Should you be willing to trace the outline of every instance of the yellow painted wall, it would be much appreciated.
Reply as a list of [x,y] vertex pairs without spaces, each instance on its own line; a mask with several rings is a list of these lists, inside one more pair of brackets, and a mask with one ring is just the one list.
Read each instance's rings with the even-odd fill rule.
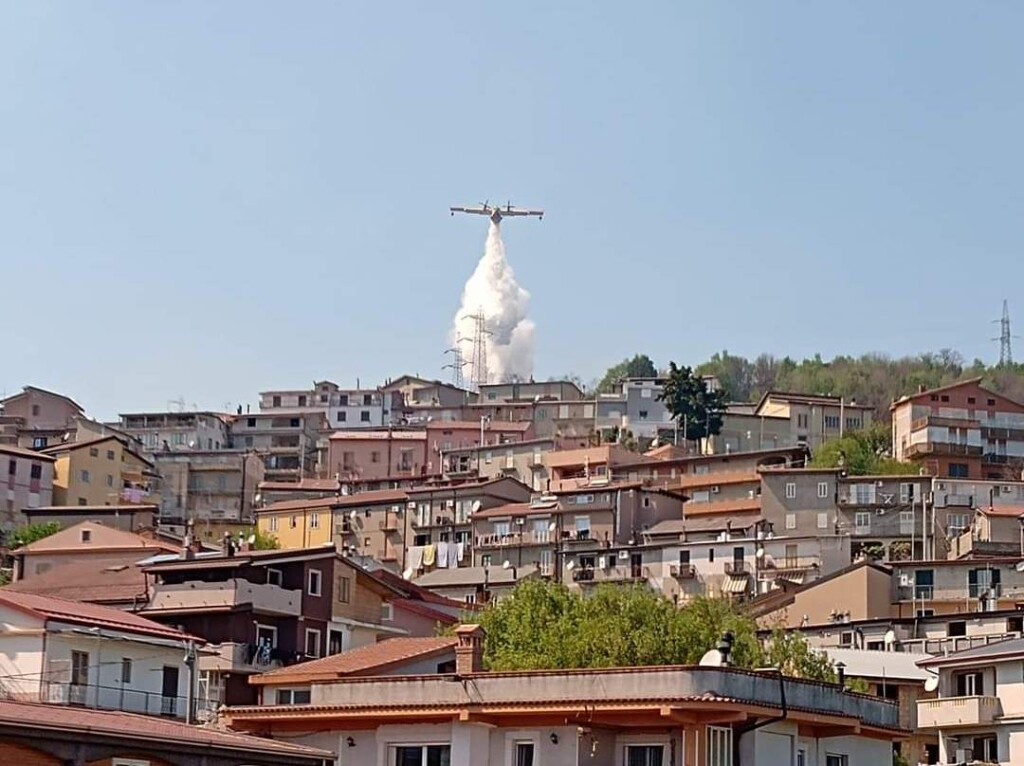
[[281,549],[299,549],[318,546],[332,541],[332,532],[333,528],[332,513],[329,509],[320,509],[316,510],[297,510],[268,513],[257,511],[257,527],[261,535],[276,537]]
[[[150,468],[115,439],[92,446],[74,449],[56,459],[54,503],[60,505],[116,505],[125,503],[120,497],[125,480],[142,483],[148,479],[142,474]],[[144,498],[146,503],[159,503],[159,497],[151,495]],[[83,472],[88,472],[88,481],[84,477]]]

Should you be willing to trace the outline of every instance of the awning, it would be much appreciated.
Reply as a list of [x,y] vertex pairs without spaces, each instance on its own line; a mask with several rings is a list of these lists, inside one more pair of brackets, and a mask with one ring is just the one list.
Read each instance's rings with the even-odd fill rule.
[[723,585],[723,593],[730,594],[742,594],[748,592],[748,577],[745,575],[738,576],[730,575]]
[[799,585],[804,583],[805,577],[805,572],[794,572],[784,575],[780,575],[775,579],[785,581]]

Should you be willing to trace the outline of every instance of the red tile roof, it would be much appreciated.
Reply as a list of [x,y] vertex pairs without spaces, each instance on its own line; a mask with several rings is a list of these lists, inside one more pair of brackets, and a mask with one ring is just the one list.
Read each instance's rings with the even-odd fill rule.
[[1014,505],[996,505],[986,508],[980,510],[985,516],[1005,517],[1017,518],[1024,515],[1024,506]]
[[14,582],[0,590],[0,594],[8,591],[54,597],[72,601],[104,604],[143,605],[146,601],[146,578],[141,568],[134,565],[142,554],[132,553],[119,556],[104,556],[97,561],[86,558],[60,565],[49,571]]
[[52,456],[43,454],[37,451],[10,445],[0,445],[0,453],[5,454],[52,463],[57,459]]
[[[164,552],[180,552],[181,547],[147,538],[93,521],[84,521],[17,549],[15,553],[26,554],[64,552],[92,553],[99,551],[117,551],[130,550],[139,552],[138,559]],[[82,541],[82,532],[88,532],[89,541]],[[111,506],[108,508],[120,508],[120,506]]]
[[175,753],[175,746],[190,745],[204,745],[212,750],[231,751],[236,759],[247,752],[255,752],[307,758],[311,764],[319,764],[322,759],[334,759],[330,753],[284,742],[215,729],[189,725],[160,717],[46,704],[0,700],[0,725],[14,725],[27,730],[40,729],[69,732],[80,732],[85,740],[90,734],[112,735],[124,738],[142,740],[148,743],[167,743],[167,753]]
[[90,627],[97,627],[182,641],[190,640],[203,641],[177,630],[152,621],[137,615],[109,607],[37,594],[15,592],[7,589],[0,589],[0,605],[5,605],[35,615],[41,619],[78,624]]
[[320,659],[281,668],[250,678],[250,683],[254,685],[303,683],[331,680],[347,676],[369,676],[408,662],[446,653],[454,649],[457,642],[456,637],[403,637],[391,639]]

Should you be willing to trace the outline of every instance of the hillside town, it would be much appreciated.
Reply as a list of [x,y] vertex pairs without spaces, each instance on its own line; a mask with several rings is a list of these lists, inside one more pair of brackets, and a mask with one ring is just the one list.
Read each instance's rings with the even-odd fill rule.
[[[5,762],[88,764],[105,755],[159,752],[168,763],[190,763],[205,748],[213,763],[337,763],[369,763],[366,753],[386,752],[386,764],[617,764],[623,751],[629,764],[801,764],[1006,762],[1024,736],[1020,667],[1024,652],[1024,406],[974,379],[902,395],[884,410],[819,393],[768,391],[755,403],[726,403],[706,415],[703,429],[677,421],[671,377],[622,378],[613,393],[589,394],[572,381],[520,381],[467,388],[406,374],[370,388],[345,388],[325,379],[305,388],[260,392],[258,406],[221,412],[175,409],[123,413],[111,423],[94,419],[71,395],[30,385],[0,402],[0,456],[7,464],[2,523],[7,585],[0,590],[0,754]],[[826,659],[839,678],[826,682],[730,662],[731,638],[724,635],[700,664],[495,671],[487,665],[485,617],[532,584],[546,584],[587,599],[610,588],[649,591],[681,611],[709,599],[751,619],[763,641],[781,630]],[[891,434],[890,472],[866,475],[847,468],[844,449],[858,435],[881,429]],[[718,388],[714,378],[695,378],[706,397]]]

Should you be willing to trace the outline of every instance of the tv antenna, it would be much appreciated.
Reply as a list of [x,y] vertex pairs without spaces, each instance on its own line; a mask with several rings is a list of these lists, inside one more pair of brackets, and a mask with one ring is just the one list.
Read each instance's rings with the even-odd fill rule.
[[1000,342],[1000,355],[999,366],[1001,367],[1013,365],[1012,348],[1012,339],[1020,337],[1011,334],[1010,320],[1008,308],[1008,301],[1004,299],[1002,315],[1001,319],[993,320],[993,323],[1000,324],[1001,332],[999,337],[991,340]]

